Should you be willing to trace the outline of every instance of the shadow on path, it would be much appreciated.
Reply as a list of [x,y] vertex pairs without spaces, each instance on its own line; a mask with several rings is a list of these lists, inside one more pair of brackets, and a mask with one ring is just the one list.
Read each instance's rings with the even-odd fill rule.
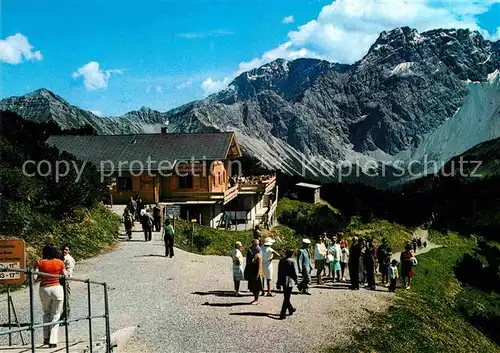
[[[214,290],[213,291],[201,292],[199,291],[191,293],[191,294],[203,296],[212,295],[220,297],[236,297],[234,291]],[[242,295],[245,296],[249,296],[247,295]]]
[[226,303],[212,303],[206,302],[201,305],[215,307],[230,307],[237,306],[250,305],[250,303],[244,302]]
[[150,254],[146,255],[137,255],[133,257],[157,257],[166,258],[166,256],[157,254]]
[[343,290],[351,288],[349,284],[344,284],[346,285],[321,285],[312,287],[310,288],[325,289],[329,289],[336,290],[343,289]]
[[239,313],[231,313],[228,315],[245,316],[249,316],[266,317],[271,318],[269,319],[280,320],[279,315],[266,313],[260,312],[243,312]]

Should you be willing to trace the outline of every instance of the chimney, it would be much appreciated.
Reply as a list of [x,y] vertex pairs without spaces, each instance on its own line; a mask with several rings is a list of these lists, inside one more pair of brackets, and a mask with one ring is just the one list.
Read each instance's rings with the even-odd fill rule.
[[164,124],[166,126],[162,127],[161,128],[161,133],[163,134],[167,134],[169,132],[168,129],[169,122],[167,119]]

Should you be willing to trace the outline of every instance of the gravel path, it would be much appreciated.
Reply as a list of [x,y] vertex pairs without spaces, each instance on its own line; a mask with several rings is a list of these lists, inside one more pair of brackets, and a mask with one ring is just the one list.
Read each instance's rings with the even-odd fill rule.
[[[427,230],[419,228],[415,230],[415,235],[417,238],[421,238],[422,242],[422,243],[427,242],[427,244],[426,248],[417,249],[415,256],[417,256],[428,252],[433,249],[441,247],[441,245],[436,244],[430,241],[429,238],[429,234],[428,230]],[[392,255],[392,259],[396,259],[399,263],[400,260],[401,252],[397,252]]]
[[[195,255],[177,249],[173,259],[163,257],[164,249],[159,233],[153,233],[153,241],[145,243],[141,232],[134,232],[132,241],[121,243],[116,251],[78,263],[74,276],[109,283],[109,301],[112,332],[128,326],[139,325],[138,329],[126,348],[125,352],[226,352],[248,352],[256,349],[268,352],[302,352],[315,350],[350,338],[352,330],[359,329],[366,323],[369,311],[385,311],[392,296],[384,287],[373,291],[350,291],[344,282],[311,287],[312,296],[302,295],[292,295],[292,302],[297,309],[295,314],[283,321],[277,320],[282,300],[281,293],[272,298],[262,297],[258,306],[248,305],[252,298],[249,292],[242,299],[226,295],[233,288],[231,262],[229,257]],[[86,308],[86,290],[84,284],[74,283],[72,290],[72,316],[84,316]],[[14,292],[14,300],[22,321],[28,320],[27,290]],[[71,323],[70,339],[85,339],[87,335],[87,322]],[[103,312],[103,295],[96,293],[93,298],[93,313]],[[94,337],[104,337],[104,327],[102,323],[94,323]],[[38,292],[36,287],[35,310],[38,320],[42,320]],[[1,321],[6,321],[6,301],[3,297],[0,306]],[[64,329],[60,328],[61,340],[64,336]],[[36,336],[39,343],[42,339],[41,333]],[[241,286],[246,290],[246,281]],[[278,270],[275,264],[275,276]]]

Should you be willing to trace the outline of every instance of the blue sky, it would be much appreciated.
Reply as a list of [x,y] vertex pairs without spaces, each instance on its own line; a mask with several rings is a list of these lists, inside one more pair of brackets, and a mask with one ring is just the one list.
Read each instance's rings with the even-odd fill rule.
[[432,2],[415,0],[406,4],[400,0],[381,1],[373,0],[341,0],[336,2],[319,0],[206,1],[202,0],[164,1],[60,1],[52,0],[40,1],[4,0],[1,12],[0,53],[0,98],[24,94],[42,87],[48,88],[75,105],[107,115],[117,115],[146,106],[163,111],[195,99],[200,99],[226,86],[237,74],[280,57],[291,59],[308,56],[343,62],[352,62],[360,58],[381,30],[407,25],[423,30],[439,27],[464,27],[481,30],[485,36],[496,40],[500,34],[500,0],[484,0],[471,4],[465,1]]

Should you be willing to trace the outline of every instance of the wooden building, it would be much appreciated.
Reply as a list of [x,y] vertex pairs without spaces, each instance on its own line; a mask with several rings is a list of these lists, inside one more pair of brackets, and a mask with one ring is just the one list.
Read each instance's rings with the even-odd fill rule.
[[320,201],[321,200],[320,193],[321,185],[312,184],[308,183],[301,182],[296,184],[297,196],[298,194],[298,200],[305,202],[312,203],[316,203]]
[[215,132],[211,133],[169,133],[122,135],[57,135],[48,137],[47,144],[54,146],[96,166],[101,175],[111,177],[113,181],[110,186],[113,203],[122,204],[129,202],[130,198],[139,195],[146,204],[159,203],[181,205],[181,217],[200,219],[202,224],[216,227],[225,211],[232,219],[255,224],[265,218],[274,220],[277,197],[276,176],[242,178],[238,159],[242,155],[233,132]]

